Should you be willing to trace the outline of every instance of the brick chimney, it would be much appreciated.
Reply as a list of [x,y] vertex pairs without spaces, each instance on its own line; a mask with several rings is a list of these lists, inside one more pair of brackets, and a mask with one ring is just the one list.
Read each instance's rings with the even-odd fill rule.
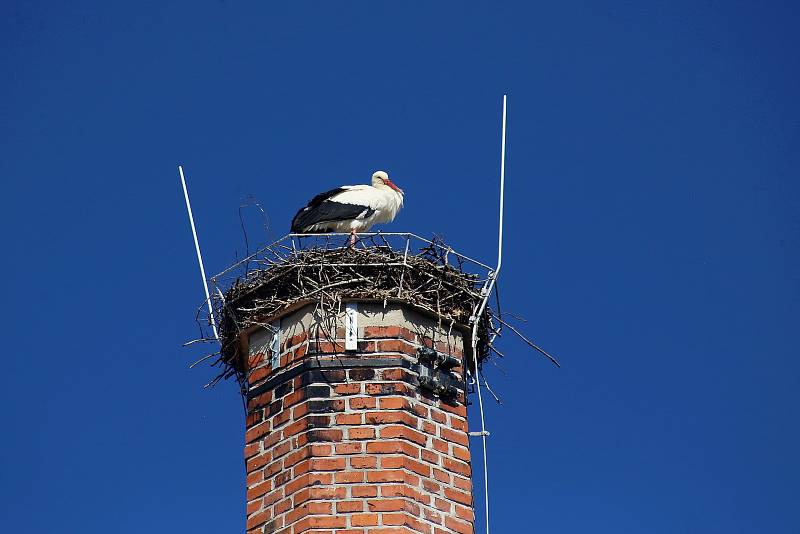
[[313,303],[269,317],[270,328],[251,329],[240,337],[244,353],[248,358],[248,410],[245,441],[248,533],[383,534],[418,533],[433,534],[472,533],[474,521],[470,458],[463,377],[465,340],[469,346],[469,330],[450,325],[405,303],[351,302],[332,321],[316,315]]

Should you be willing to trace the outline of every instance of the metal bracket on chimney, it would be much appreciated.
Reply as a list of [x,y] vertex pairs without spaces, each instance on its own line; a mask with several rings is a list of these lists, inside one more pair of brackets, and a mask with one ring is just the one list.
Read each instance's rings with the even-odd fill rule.
[[460,388],[458,386],[459,382],[452,375],[452,369],[459,366],[461,363],[458,358],[437,352],[434,348],[420,347],[417,351],[420,363],[419,370],[419,386],[442,398],[451,398],[455,396]]
[[[355,357],[338,358],[331,360],[305,360],[299,365],[284,370],[270,377],[263,383],[248,389],[247,396],[249,400],[288,381],[305,372],[315,372],[323,370],[332,370],[366,368],[382,369],[387,368],[402,368],[411,370],[418,373],[420,382],[426,371],[426,366],[414,364],[407,360],[399,357],[373,358],[367,359]],[[462,383],[444,375],[446,385],[455,387],[457,391],[464,391]],[[325,382],[324,376],[320,375],[318,381]]]

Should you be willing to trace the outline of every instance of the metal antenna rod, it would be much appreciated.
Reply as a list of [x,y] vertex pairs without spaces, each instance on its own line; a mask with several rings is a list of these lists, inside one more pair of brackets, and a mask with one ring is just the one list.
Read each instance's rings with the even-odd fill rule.
[[499,210],[498,250],[498,261],[495,273],[495,280],[499,274],[502,264],[503,238],[504,208],[504,193],[505,171],[506,135],[507,96],[504,93],[503,100],[502,124],[501,159],[500,191]]
[[[501,155],[500,189],[498,244],[498,252],[497,265],[484,288],[483,298],[473,319],[472,342],[472,356],[477,359],[477,332],[480,318],[484,311],[502,266],[503,236],[505,164],[506,140],[507,95],[503,95],[502,128]],[[480,380],[480,372],[477,361],[475,361],[475,379],[478,397],[480,413],[481,431],[476,434],[481,436],[482,442],[484,467],[485,507],[486,534],[490,533],[488,472],[487,449],[486,437],[490,434],[486,430]]]
[[180,164],[178,167],[190,223],[198,260],[199,266],[207,303],[211,325],[215,338],[219,340],[213,309],[211,302],[203,261],[199,244],[189,197],[183,170]]

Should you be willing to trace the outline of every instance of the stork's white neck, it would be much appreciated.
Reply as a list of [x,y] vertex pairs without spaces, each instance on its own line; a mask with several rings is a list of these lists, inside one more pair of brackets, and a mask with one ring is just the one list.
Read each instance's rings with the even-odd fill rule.
[[398,207],[402,206],[404,198],[404,194],[385,184],[382,183],[372,186],[393,199],[397,203]]

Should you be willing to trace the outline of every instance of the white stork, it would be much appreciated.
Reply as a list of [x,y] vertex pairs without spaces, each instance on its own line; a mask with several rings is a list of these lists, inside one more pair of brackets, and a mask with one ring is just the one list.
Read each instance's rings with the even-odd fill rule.
[[319,194],[309,201],[307,205],[299,210],[292,221],[291,229],[292,233],[321,233],[330,232],[351,233],[350,244],[355,244],[355,234],[360,231],[368,231],[374,224],[392,222],[403,204],[404,192],[392,182],[385,171],[377,171],[372,176],[371,185],[344,186]]

